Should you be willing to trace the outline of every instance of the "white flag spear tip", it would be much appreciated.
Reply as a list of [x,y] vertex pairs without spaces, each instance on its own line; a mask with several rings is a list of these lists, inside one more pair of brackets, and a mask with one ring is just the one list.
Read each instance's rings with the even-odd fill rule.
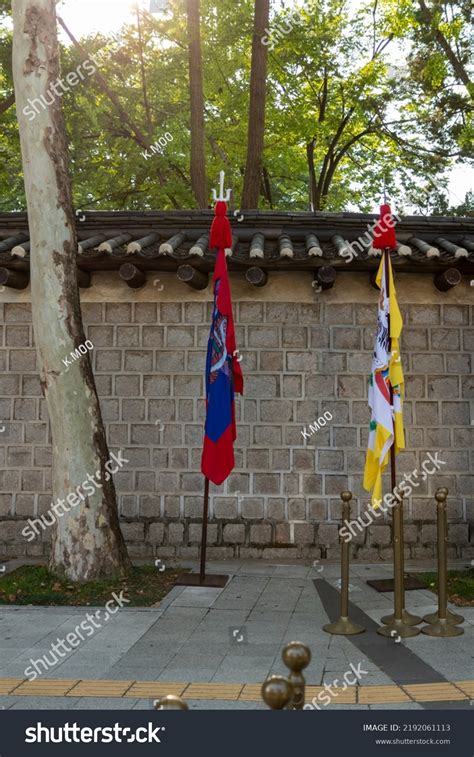
[[[222,170],[219,175],[219,197],[215,189],[212,189],[212,197],[215,202],[220,201],[228,202],[231,198],[231,189],[224,190],[225,172]],[[225,190],[225,195],[223,194]]]

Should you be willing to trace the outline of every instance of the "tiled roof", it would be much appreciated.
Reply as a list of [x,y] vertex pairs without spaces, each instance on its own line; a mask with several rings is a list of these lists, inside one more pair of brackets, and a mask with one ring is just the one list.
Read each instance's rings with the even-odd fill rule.
[[[340,270],[372,270],[377,267],[379,252],[368,246],[370,230],[378,220],[373,214],[308,212],[236,211],[229,214],[234,236],[233,248],[229,252],[228,267],[239,271],[254,265],[269,270],[305,270],[328,264]],[[130,262],[145,270],[173,270],[183,263],[191,264],[201,271],[211,270],[215,253],[208,249],[208,236],[213,217],[213,210],[191,210],[187,211],[109,211],[77,212],[78,265],[85,270],[116,270],[125,262]],[[401,219],[396,226],[398,249],[391,253],[395,267],[405,271],[436,272],[451,267],[471,276],[474,272],[474,218],[409,216]],[[28,270],[29,266],[29,239],[27,218],[25,213],[0,214],[0,267]],[[348,260],[347,245],[360,239],[360,243],[352,260]]]

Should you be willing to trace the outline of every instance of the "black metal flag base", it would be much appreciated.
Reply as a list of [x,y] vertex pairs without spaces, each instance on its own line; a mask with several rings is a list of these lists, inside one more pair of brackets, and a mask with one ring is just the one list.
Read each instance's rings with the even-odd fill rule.
[[175,585],[186,586],[197,586],[217,588],[223,588],[227,583],[229,576],[216,574],[206,574],[206,567],[207,530],[208,516],[209,492],[209,480],[206,476],[205,481],[204,494],[203,517],[202,527],[201,550],[200,573],[181,574],[175,582]]
[[189,574],[183,574],[175,581],[175,585],[186,586],[197,586],[217,588],[223,588],[227,583],[228,579],[228,575],[210,574],[206,574],[203,579],[200,574],[194,573]]

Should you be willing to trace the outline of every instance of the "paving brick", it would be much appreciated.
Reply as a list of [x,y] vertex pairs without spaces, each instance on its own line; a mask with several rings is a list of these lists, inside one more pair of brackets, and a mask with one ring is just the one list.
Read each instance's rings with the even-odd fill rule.
[[88,324],[97,323],[102,322],[103,318],[103,303],[91,303],[81,302],[81,311],[84,322]]
[[148,536],[148,541],[154,544],[162,544],[164,539],[164,533],[165,529],[163,523],[158,523],[150,523],[149,527]]
[[253,498],[247,497],[243,497],[241,507],[241,514],[244,519],[252,519],[259,520],[264,517],[264,504],[263,499]]
[[411,305],[408,309],[408,323],[413,324],[424,324],[431,325],[440,323],[440,306],[436,305]]
[[248,347],[259,347],[266,348],[279,347],[280,339],[280,330],[275,326],[248,326]]
[[114,342],[114,327],[110,325],[97,325],[95,326],[89,326],[87,333],[89,340],[94,344],[94,348],[103,347],[112,347]]
[[253,544],[260,544],[265,545],[271,543],[272,533],[272,529],[270,524],[263,524],[250,525],[250,542]]
[[180,544],[183,542],[184,530],[184,525],[181,523],[168,523],[168,540],[170,545],[176,544]]
[[353,350],[361,348],[361,333],[360,329],[347,327],[349,328],[333,328],[333,345],[334,349],[338,349]]
[[126,350],[124,353],[124,370],[130,372],[138,372],[142,373],[151,371],[153,368],[153,352],[146,350]]
[[453,326],[466,325],[469,323],[469,313],[467,305],[445,305],[443,307],[443,323],[447,325],[455,325]]
[[165,346],[173,348],[194,346],[194,326],[168,326],[166,330]]
[[143,327],[143,337],[142,335],[143,342],[143,346],[147,348],[162,348],[164,344],[164,327],[156,325],[148,325]]
[[152,302],[142,302],[140,303],[134,303],[133,308],[133,320],[135,323],[142,324],[157,323],[157,304]]
[[299,323],[300,309],[298,304],[278,303],[266,303],[265,310],[266,321],[269,323],[295,324]]
[[122,347],[140,347],[140,331],[138,326],[116,326],[116,345]]
[[4,303],[4,321],[7,323],[31,323],[31,305],[24,303]]
[[132,319],[132,307],[130,303],[105,303],[105,321],[112,324],[121,323],[130,323]]
[[320,524],[317,528],[316,543],[325,546],[333,546],[339,544],[339,529],[338,525],[334,524]]
[[223,541],[227,543],[236,543],[240,544],[244,543],[245,539],[245,526],[241,524],[225,524],[223,530]]

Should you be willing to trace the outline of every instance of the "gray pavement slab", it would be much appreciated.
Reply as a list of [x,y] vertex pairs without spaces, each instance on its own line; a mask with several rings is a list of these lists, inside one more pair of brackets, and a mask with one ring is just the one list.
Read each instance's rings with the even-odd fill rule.
[[[361,683],[366,685],[474,679],[474,608],[463,608],[465,635],[454,639],[434,639],[421,635],[397,645],[372,633],[382,616],[392,610],[393,594],[377,592],[366,584],[367,579],[391,577],[393,569],[389,564],[351,565],[351,606],[361,613],[373,631],[356,637],[335,637],[323,632],[322,627],[338,610],[340,568],[338,563],[321,564],[312,560],[299,564],[234,561],[210,564],[209,572],[229,574],[229,581],[222,590],[204,587],[174,587],[156,608],[125,608],[44,674],[44,678],[66,678],[187,682],[260,683],[271,673],[287,673],[280,655],[285,644],[296,639],[308,644],[312,652],[312,660],[306,672],[307,683],[315,685],[341,679],[353,664],[361,663],[366,672]],[[50,645],[70,632],[90,613],[102,608],[54,607],[50,608],[0,606],[0,677],[23,677],[26,664],[50,652]],[[435,610],[437,597],[428,590],[407,592],[407,606],[422,614]],[[2,697],[8,705],[16,708],[33,701],[59,704],[64,698],[71,707],[72,698]],[[196,707],[210,709],[256,709],[257,703],[197,702]],[[333,597],[330,607],[315,587],[314,579]],[[150,705],[144,700],[125,700],[130,708]],[[416,564],[417,570],[432,570],[433,563]],[[95,706],[110,699],[91,698]],[[87,709],[87,698],[81,698],[79,707]],[[188,561],[189,567],[196,568],[196,563]]]

